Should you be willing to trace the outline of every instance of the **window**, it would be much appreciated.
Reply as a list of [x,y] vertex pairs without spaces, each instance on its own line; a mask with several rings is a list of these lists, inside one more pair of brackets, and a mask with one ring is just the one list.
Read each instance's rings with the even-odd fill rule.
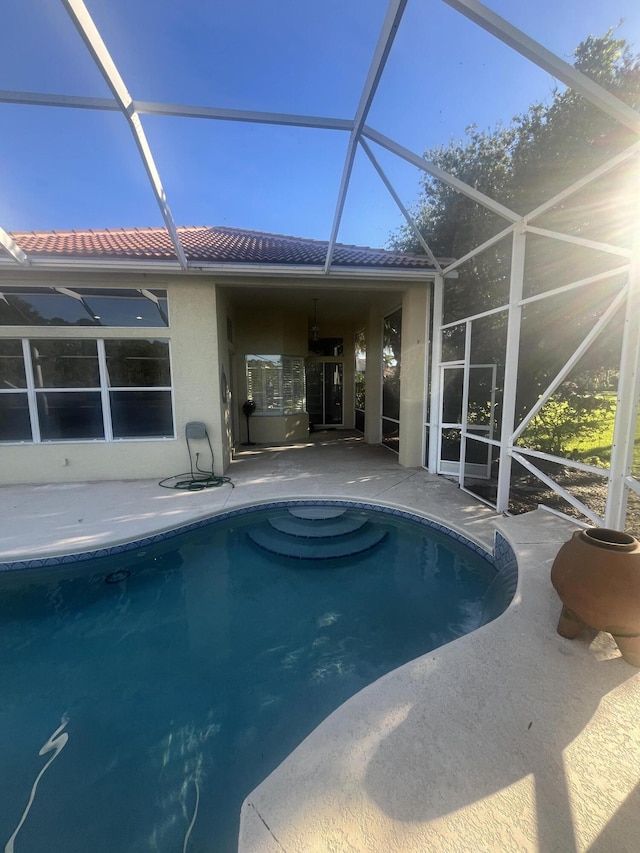
[[401,342],[402,310],[401,308],[384,318],[383,329],[383,376],[382,399],[382,428],[383,444],[396,452],[399,451],[400,393],[401,371]]
[[152,437],[165,437],[173,434],[173,423],[168,342],[157,340],[106,340],[105,344],[106,366],[110,391],[109,396],[112,425],[113,438]]
[[169,346],[167,340],[123,339],[106,340],[0,339],[0,442],[37,442],[85,440],[114,440],[132,438],[174,438]]
[[247,395],[256,405],[255,415],[270,416],[280,416],[305,412],[305,379],[304,358],[280,355],[251,355],[245,356],[247,383]]
[[362,329],[356,333],[354,342],[355,346],[354,397],[355,401],[354,422],[355,429],[363,433],[365,432],[365,402],[366,380],[366,330]]
[[0,288],[0,325],[56,326],[149,327],[165,327],[169,325],[167,310],[167,295],[165,290],[113,288],[21,287],[4,284]]
[[355,409],[364,412],[365,408],[366,350],[366,333],[364,329],[355,334]]
[[31,441],[32,439],[27,392],[27,385],[22,343],[20,340],[0,340],[0,441]]
[[100,383],[97,340],[30,340],[30,353],[41,440],[104,439],[105,435]]

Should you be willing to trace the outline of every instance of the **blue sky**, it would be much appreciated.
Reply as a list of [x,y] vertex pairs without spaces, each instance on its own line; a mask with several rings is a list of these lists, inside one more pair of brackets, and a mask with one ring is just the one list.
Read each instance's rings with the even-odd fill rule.
[[[387,6],[383,0],[84,0],[134,99],[353,118]],[[325,239],[330,233],[348,136],[340,132],[146,116],[142,119],[177,225],[225,225]],[[4,166],[0,187],[0,225],[7,230],[127,227],[163,224],[126,121],[118,114],[0,104],[0,153]],[[554,80],[438,0],[410,0],[367,123],[416,152],[462,135],[470,123],[489,129],[551,95]],[[3,0],[3,26],[0,32],[0,89],[109,97],[109,91],[58,0]],[[613,26],[640,53],[640,3],[636,0],[542,0],[532,3],[490,0],[485,4],[568,61],[576,45],[589,34],[600,35]],[[339,236],[341,242],[383,246],[402,217],[364,154],[358,152]],[[416,201],[419,185],[419,171],[381,150],[378,158],[407,206]]]

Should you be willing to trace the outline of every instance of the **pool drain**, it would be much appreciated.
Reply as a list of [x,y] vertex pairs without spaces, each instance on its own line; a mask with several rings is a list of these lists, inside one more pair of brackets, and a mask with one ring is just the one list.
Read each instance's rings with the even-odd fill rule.
[[109,574],[105,578],[105,582],[109,584],[116,584],[125,581],[131,574],[130,570],[122,569],[121,570],[117,570]]

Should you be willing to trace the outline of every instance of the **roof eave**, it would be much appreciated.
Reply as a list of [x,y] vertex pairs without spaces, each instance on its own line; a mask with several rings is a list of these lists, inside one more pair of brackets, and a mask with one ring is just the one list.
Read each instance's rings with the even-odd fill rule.
[[[432,269],[409,269],[398,267],[358,267],[333,265],[327,274],[322,265],[269,264],[263,263],[250,264],[229,262],[189,261],[187,270],[183,270],[177,260],[116,258],[54,257],[44,257],[31,254],[29,271],[118,272],[188,275],[209,275],[217,273],[226,276],[253,276],[287,278],[293,277],[359,279],[412,280],[432,280],[436,272]],[[25,270],[17,265],[11,258],[0,258],[0,270],[24,275]]]

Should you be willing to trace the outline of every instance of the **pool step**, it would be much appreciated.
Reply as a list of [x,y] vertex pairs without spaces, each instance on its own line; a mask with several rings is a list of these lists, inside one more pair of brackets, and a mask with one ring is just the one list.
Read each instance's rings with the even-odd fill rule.
[[288,509],[288,513],[295,518],[313,520],[327,520],[337,518],[345,515],[347,510],[343,508],[330,507],[324,506],[303,506],[301,507],[292,507]]
[[321,537],[314,537],[284,534],[272,526],[265,525],[248,532],[249,540],[262,549],[276,555],[301,560],[329,560],[353,556],[369,550],[380,544],[387,537],[387,531],[370,526],[363,526],[351,533]]
[[277,531],[295,537],[313,539],[324,539],[351,534],[363,528],[369,521],[364,517],[340,515],[336,517],[320,518],[304,518],[292,515],[272,517],[268,520],[268,524]]

